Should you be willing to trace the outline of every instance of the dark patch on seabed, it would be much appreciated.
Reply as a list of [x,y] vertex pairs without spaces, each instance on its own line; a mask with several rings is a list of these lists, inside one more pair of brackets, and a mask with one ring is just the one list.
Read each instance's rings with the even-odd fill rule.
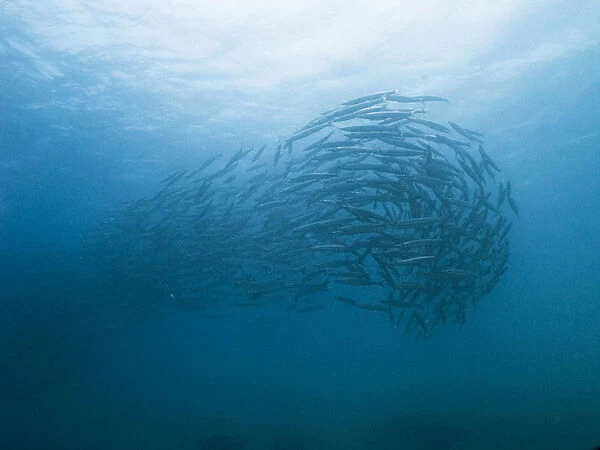
[[[57,264],[36,271],[37,282],[34,286],[16,283],[11,289],[20,302],[12,306],[11,316],[22,318],[3,329],[11,339],[3,342],[2,395],[4,407],[0,409],[2,449],[114,449],[251,450],[317,450],[333,449],[366,450],[386,449],[393,450],[555,449],[574,450],[594,448],[594,441],[600,433],[600,415],[597,409],[578,406],[563,406],[561,414],[549,414],[545,405],[514,401],[511,409],[490,410],[481,399],[466,399],[444,413],[408,411],[409,407],[361,412],[357,417],[327,401],[323,392],[312,412],[265,413],[260,399],[248,405],[245,400],[234,401],[227,409],[229,414],[244,408],[237,417],[220,417],[217,413],[209,414],[210,404],[203,403],[197,389],[207,392],[210,388],[192,380],[210,367],[175,366],[164,354],[175,350],[167,344],[162,348],[148,339],[154,334],[171,340],[175,334],[166,332],[164,327],[190,327],[180,338],[190,347],[182,354],[176,354],[173,358],[192,359],[195,345],[202,349],[202,326],[208,326],[206,320],[181,320],[166,324],[156,320],[91,334],[81,328],[80,300],[88,295],[93,280],[75,269]],[[192,375],[180,391],[174,388],[186,368]],[[140,363],[135,356],[140,350],[149,352],[150,363]],[[67,295],[73,300],[72,304],[54,308]],[[38,303],[43,294],[51,303],[45,308]],[[206,366],[219,360],[203,355]],[[162,393],[159,387],[170,379],[172,384]],[[252,371],[247,369],[248,387],[252,384]],[[290,384],[297,383],[302,375],[297,373],[297,379],[288,379]],[[351,387],[345,396],[359,395]],[[167,373],[158,377],[154,371],[162,369]],[[227,377],[229,371],[222,367],[220,374]],[[221,350],[235,348],[223,343]],[[65,283],[66,274],[71,274],[70,283]],[[179,372],[169,378],[169,369]],[[299,394],[311,395],[308,389]],[[399,405],[406,399],[398,397]],[[325,414],[329,408],[336,413]]]

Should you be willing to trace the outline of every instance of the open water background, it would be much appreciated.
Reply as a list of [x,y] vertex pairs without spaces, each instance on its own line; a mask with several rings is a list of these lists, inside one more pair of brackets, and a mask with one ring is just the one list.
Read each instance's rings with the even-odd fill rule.
[[[600,4],[596,1],[499,1],[492,4],[470,1],[367,5],[363,2],[300,2],[277,6],[264,2],[207,4],[181,0],[166,2],[55,0],[47,1],[0,1],[0,439],[3,448],[166,448],[202,449],[210,435],[225,435],[245,442],[248,449],[481,449],[589,449],[600,444],[600,112]],[[284,304],[209,317],[185,311],[147,315],[142,307],[147,293],[108,284],[84,255],[92,231],[114,211],[159,188],[159,181],[174,171],[194,167],[214,152],[234,153],[241,145],[275,144],[327,109],[362,94],[396,88],[405,95],[442,95],[453,103],[439,114],[485,134],[487,149],[511,182],[521,213],[511,232],[511,266],[496,289],[470,314],[464,328],[438,328],[427,342],[405,337],[381,318],[329,301],[326,309],[310,314],[291,314]]]

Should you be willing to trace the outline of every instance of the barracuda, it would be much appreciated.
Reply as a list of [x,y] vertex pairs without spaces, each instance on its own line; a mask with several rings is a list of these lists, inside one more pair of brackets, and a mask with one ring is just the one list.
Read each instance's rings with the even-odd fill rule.
[[[328,287],[334,282],[338,302],[358,309],[383,312],[396,328],[402,324],[407,333],[427,338],[438,323],[464,323],[469,305],[489,293],[509,266],[509,235],[512,225],[505,214],[518,214],[510,181],[499,181],[493,176],[501,170],[484,148],[482,134],[448,121],[449,127],[429,118],[426,102],[450,102],[438,96],[404,96],[393,90],[359,96],[315,118],[275,147],[267,162],[267,146],[239,148],[223,163],[221,153],[211,156],[194,171],[178,170],[164,179],[157,193],[132,203],[100,233],[99,256],[124,279],[123,284],[134,283],[165,296],[193,298],[201,308],[233,306],[240,309],[288,299],[296,312],[318,312],[333,296]],[[360,302],[344,294],[360,295]]]

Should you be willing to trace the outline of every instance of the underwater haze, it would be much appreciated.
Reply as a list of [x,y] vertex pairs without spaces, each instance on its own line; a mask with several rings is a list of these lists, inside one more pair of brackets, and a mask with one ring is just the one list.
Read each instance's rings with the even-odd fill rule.
[[[596,0],[402,1],[230,1],[0,0],[0,443],[6,449],[351,449],[593,449],[600,445],[600,5]],[[390,249],[359,246],[363,231],[380,236],[379,218],[394,216],[395,226],[410,230],[434,230],[438,220],[416,214],[413,201],[409,218],[380,209],[381,196],[368,211],[352,203],[372,185],[388,183],[393,175],[422,181],[416,195],[439,191],[451,174],[475,187],[478,207],[501,214],[496,186],[512,186],[511,205],[486,240],[498,243],[509,262],[495,265],[492,286],[462,309],[461,320],[421,319],[422,300],[448,291],[472,293],[470,285],[445,286],[475,275],[459,269],[424,273],[436,293],[412,297],[415,311],[400,323],[407,297],[362,304],[368,293],[399,281],[386,270]],[[334,147],[344,155],[368,150],[362,138],[309,143],[303,154],[296,143],[307,132],[364,132],[364,121],[387,117],[367,133],[387,133],[382,126],[403,126],[402,139],[414,132],[415,144],[400,154],[369,150],[380,163],[362,159],[335,167],[346,189],[330,201],[333,183],[312,191],[315,178],[333,177],[326,150]],[[457,146],[456,161],[436,178],[390,168],[394,163],[417,170],[437,157],[427,141]],[[184,204],[189,186],[204,209],[179,222],[157,222],[156,215]],[[424,251],[393,260],[417,278],[440,258]],[[219,202],[271,189],[273,200],[254,203],[245,222],[241,200],[223,214]],[[193,173],[213,157],[228,174],[222,184],[210,184],[219,173],[194,183]],[[470,166],[460,141],[486,142],[479,166]],[[271,224],[278,219],[293,232],[310,225],[312,232],[295,239],[272,235]],[[269,258],[280,258],[280,243],[298,251],[283,271],[271,268]],[[330,270],[341,251],[357,256],[344,277]],[[453,204],[439,220],[446,225],[463,201],[445,194],[431,204]],[[134,231],[128,218],[146,205],[151,225]],[[314,211],[337,204],[335,215],[306,224],[300,221]],[[289,173],[301,163],[298,175],[269,175],[281,158]],[[443,245],[414,231],[411,245]],[[169,189],[182,196],[163,203],[160,195]],[[450,141],[436,131],[442,124],[457,137]],[[378,277],[373,283],[366,272],[379,264]],[[259,289],[240,279],[264,280]],[[403,184],[392,195],[409,196]],[[460,239],[442,244],[456,251]],[[308,276],[328,278],[313,285]],[[266,166],[264,178],[251,178]],[[155,247],[144,242],[151,233]]]

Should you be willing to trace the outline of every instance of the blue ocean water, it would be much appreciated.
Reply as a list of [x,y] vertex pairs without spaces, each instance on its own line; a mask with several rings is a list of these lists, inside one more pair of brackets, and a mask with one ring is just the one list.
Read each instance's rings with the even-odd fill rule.
[[[307,449],[538,449],[590,449],[600,445],[600,232],[600,132],[600,7],[596,1],[501,1],[489,6],[473,1],[447,3],[430,0],[418,5],[300,2],[275,7],[268,2],[204,4],[200,2],[29,1],[0,1],[0,441],[2,448]],[[289,311],[287,300],[267,307],[205,313],[174,308],[155,309],[157,293],[136,284],[115,284],[96,260],[103,247],[93,246],[95,231],[133,201],[155,194],[173,171],[192,169],[213,154],[233,155],[239,147],[268,145],[266,153],[313,118],[351,98],[392,88],[405,95],[441,95],[452,104],[430,108],[432,120],[451,120],[484,133],[487,149],[511,184],[520,212],[510,233],[510,267],[494,290],[469,313],[464,327],[437,327],[430,340],[415,340],[374,315],[333,302],[329,292],[321,295],[325,308],[306,315]]]

